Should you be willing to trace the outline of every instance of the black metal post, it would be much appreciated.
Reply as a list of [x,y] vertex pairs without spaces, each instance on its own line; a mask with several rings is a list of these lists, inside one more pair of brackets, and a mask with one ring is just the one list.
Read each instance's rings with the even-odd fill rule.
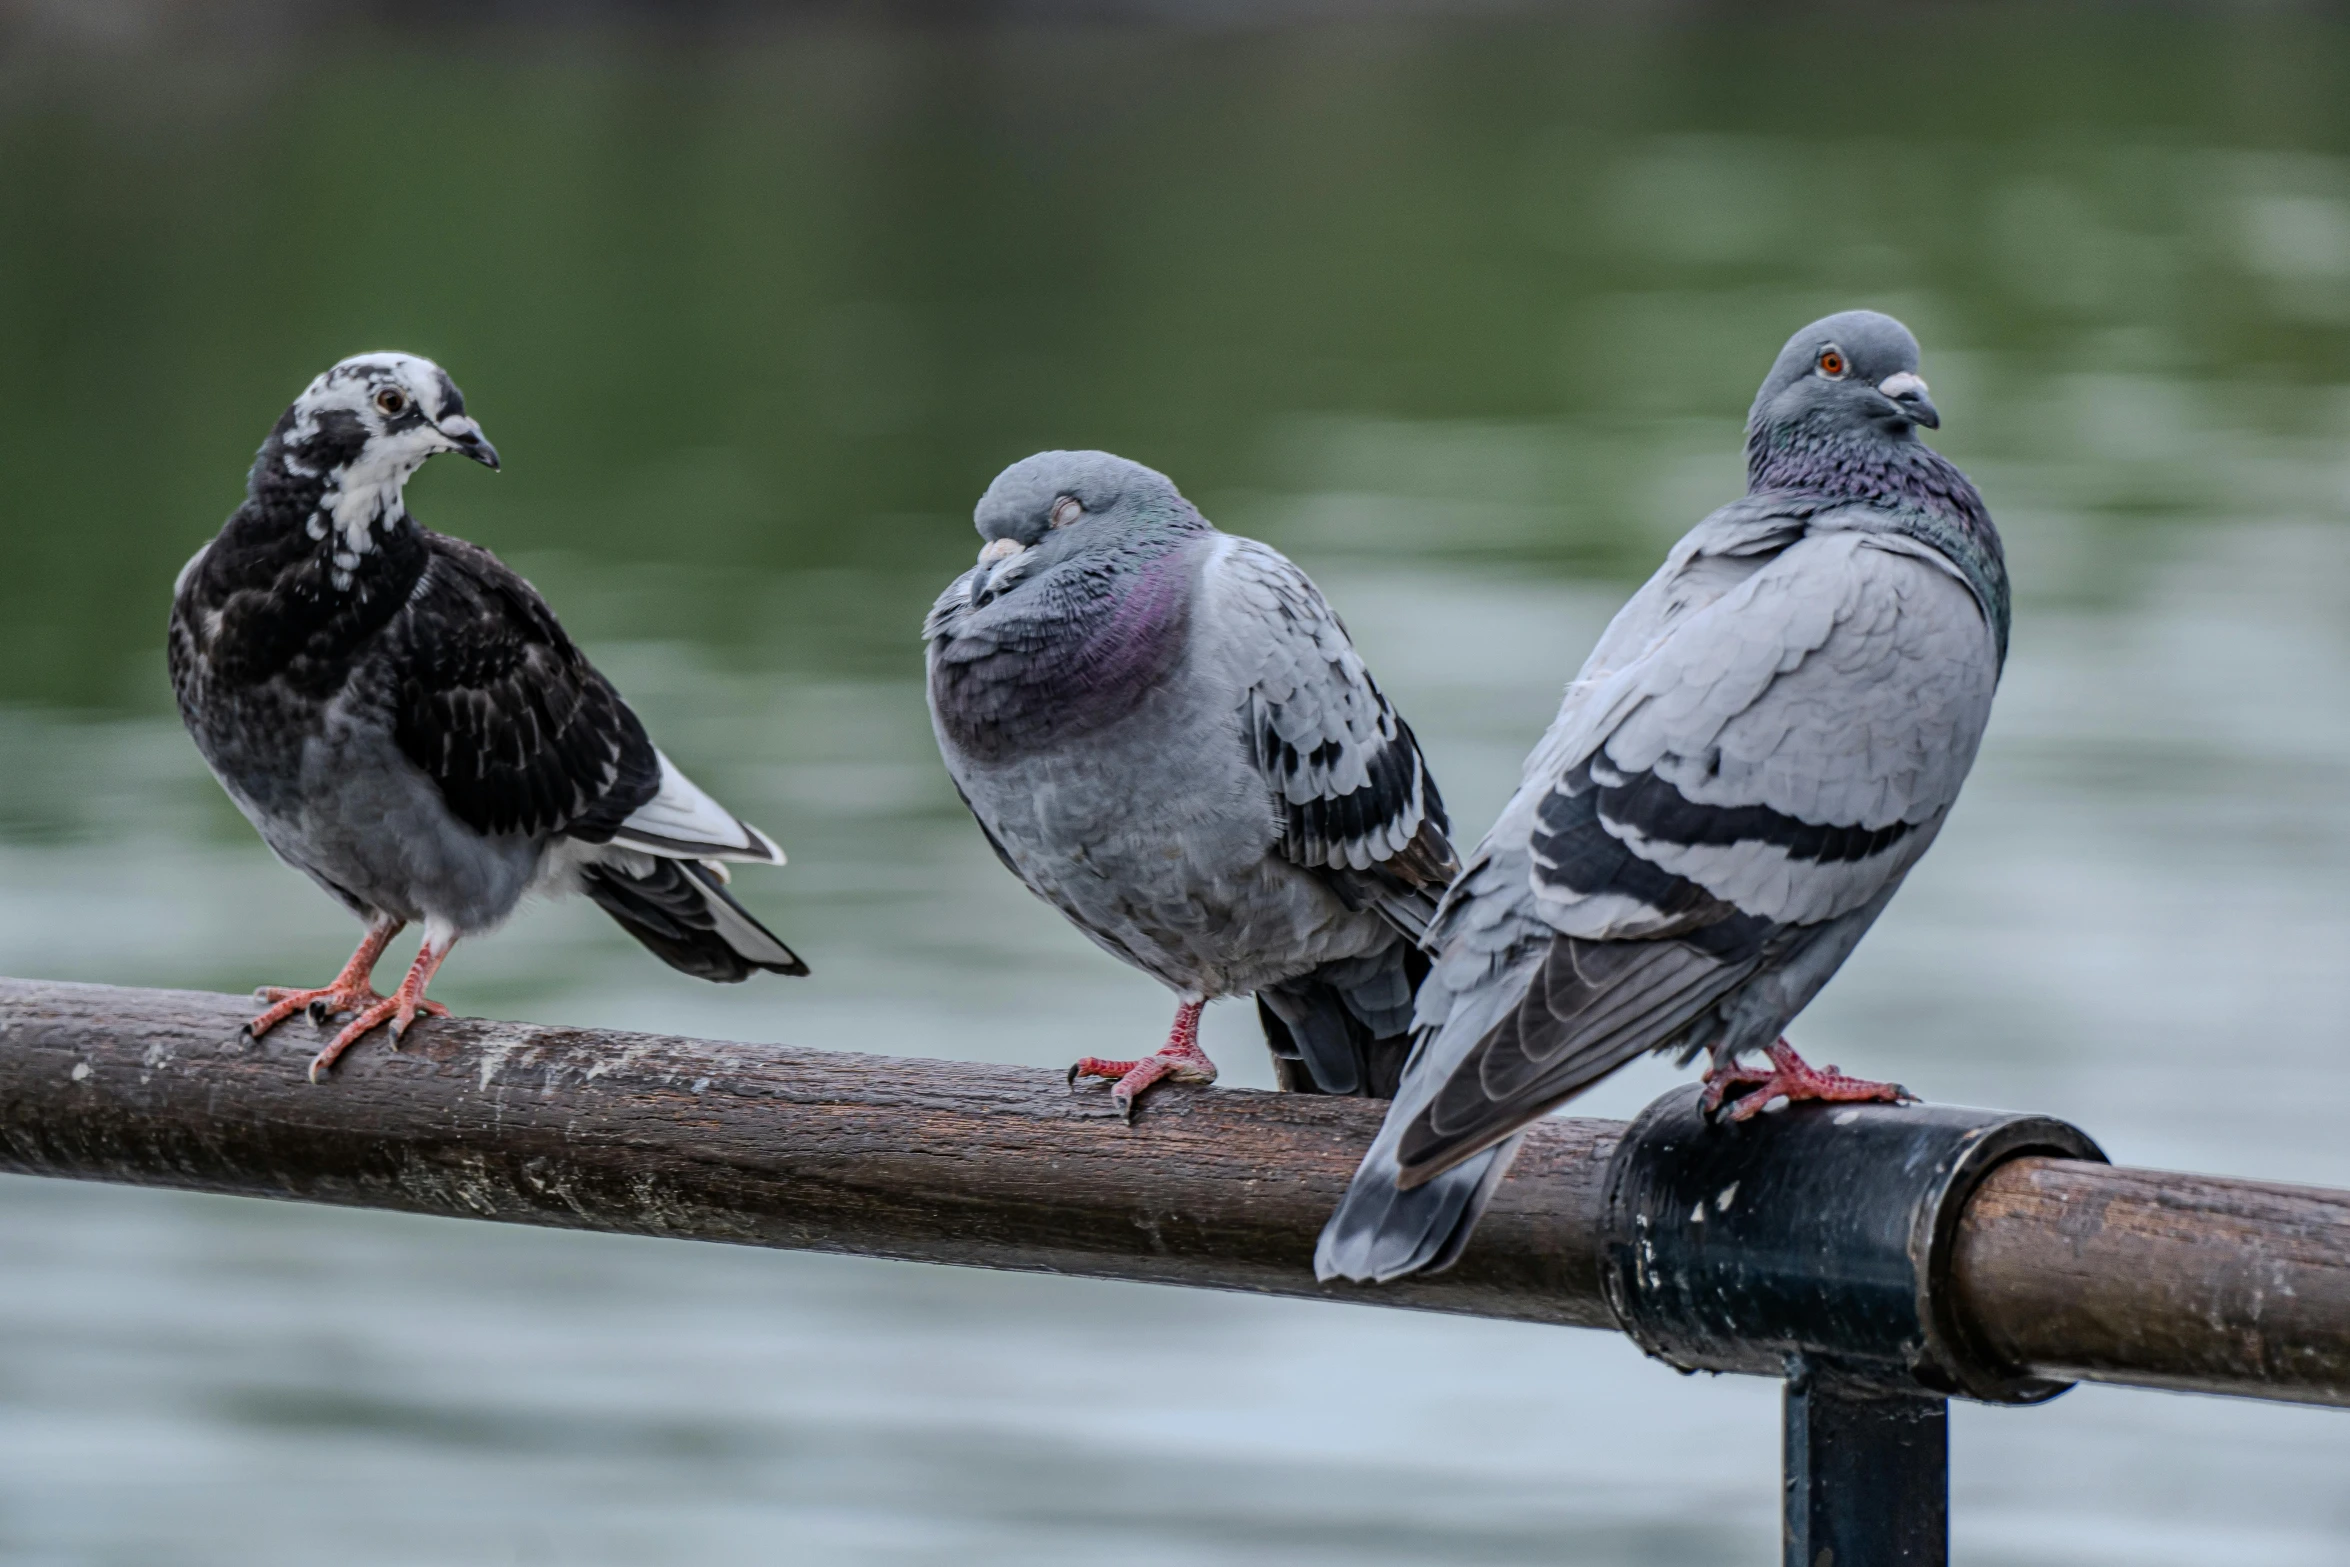
[[1691,1087],[1660,1098],[1631,1126],[1611,1162],[1607,1296],[1625,1330],[1651,1354],[1682,1369],[1784,1375],[1784,1560],[1788,1567],[1944,1567],[1948,1551],[1948,1394],[2007,1404],[2043,1402],[2065,1388],[1991,1354],[1954,1308],[1948,1283],[1955,1234],[1970,1194],[2001,1164],[2027,1155],[2102,1162],[2097,1146],[2076,1128],[2044,1118],[1930,1106],[1802,1105],[1740,1125],[1706,1117]]
[[1946,1399],[1883,1391],[1796,1356],[1784,1392],[1784,1567],[1945,1567],[1948,1555],[1948,1428]]

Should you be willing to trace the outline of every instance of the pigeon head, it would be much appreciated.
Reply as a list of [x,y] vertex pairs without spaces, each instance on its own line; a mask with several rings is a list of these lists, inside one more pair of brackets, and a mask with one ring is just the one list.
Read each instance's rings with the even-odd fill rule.
[[1002,594],[1019,579],[1076,554],[1146,542],[1152,535],[1197,532],[1208,525],[1165,475],[1138,463],[1101,451],[1048,451],[1023,459],[1004,470],[989,486],[974,511],[975,526],[985,543],[979,555],[980,578],[973,588],[975,606]]
[[1787,342],[1759,390],[1749,417],[1749,437],[1772,434],[1896,442],[1913,441],[1916,425],[1938,428],[1939,417],[1919,372],[1919,346],[1899,320],[1866,310],[1833,314],[1802,329]]
[[433,455],[456,450],[496,470],[499,458],[476,421],[465,413],[462,395],[446,372],[429,360],[400,352],[378,352],[349,357],[315,378],[280,418],[258,454],[248,479],[249,503],[290,525],[298,521],[311,537],[334,551],[332,581],[348,588],[356,560],[373,549],[375,529],[396,525],[406,516],[401,495],[406,481]]
[[496,470],[500,460],[476,421],[465,413],[462,394],[445,371],[430,360],[401,352],[378,352],[348,357],[314,379],[282,416],[271,438],[289,468],[317,475],[341,474],[360,483],[402,483],[430,457],[456,450]]

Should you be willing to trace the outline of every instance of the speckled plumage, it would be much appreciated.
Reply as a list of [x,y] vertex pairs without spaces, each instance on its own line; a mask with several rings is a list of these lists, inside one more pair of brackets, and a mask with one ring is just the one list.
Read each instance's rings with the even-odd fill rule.
[[1453,869],[1442,806],[1409,730],[1371,680],[1337,619],[1298,569],[1271,549],[1214,530],[1161,474],[1105,453],[1054,452],[1027,459],[996,479],[977,510],[982,562],[942,593],[925,626],[933,722],[949,772],[1005,865],[1106,950],[1159,979],[1186,1002],[1255,992],[1286,1084],[1329,1092],[1390,1092],[1402,1067],[1411,991],[1421,964],[1412,942]]
[[695,788],[654,748],[634,714],[567,636],[536,592],[483,548],[425,530],[405,510],[402,485],[436,451],[459,450],[496,466],[496,457],[440,367],[404,354],[349,359],[317,379],[280,419],[252,465],[246,500],[179,575],[169,628],[169,665],[184,722],[209,766],[273,850],[379,930],[422,920],[428,947],[494,928],[530,889],[587,892],[666,962],[709,979],[737,980],[760,968],[804,973],[799,961],[723,890],[720,860],[781,862],[773,844]]
[[2005,653],[2009,590],[1997,532],[1972,485],[1913,432],[1936,423],[1908,331],[1881,314],[1850,312],[1812,324],[1790,340],[1758,395],[1749,425],[1750,492],[1698,524],[1609,626],[1526,765],[1521,786],[1452,889],[1429,935],[1435,964],[1417,999],[1423,1044],[1387,1121],[1317,1249],[1321,1276],[1383,1280],[1457,1257],[1526,1125],[1646,1050],[1710,1051],[1719,1072],[1741,1052],[1769,1046],[1842,963],[1935,838],[1975,757]]

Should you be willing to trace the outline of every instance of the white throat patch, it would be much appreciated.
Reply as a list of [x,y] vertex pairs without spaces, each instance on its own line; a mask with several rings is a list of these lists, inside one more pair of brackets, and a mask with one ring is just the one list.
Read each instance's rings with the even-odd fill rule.
[[378,436],[367,444],[358,459],[330,477],[330,485],[306,526],[312,537],[324,541],[331,527],[336,539],[330,579],[337,590],[348,590],[360,560],[376,546],[376,528],[404,516],[404,484],[434,451],[432,431],[420,430],[393,437]]

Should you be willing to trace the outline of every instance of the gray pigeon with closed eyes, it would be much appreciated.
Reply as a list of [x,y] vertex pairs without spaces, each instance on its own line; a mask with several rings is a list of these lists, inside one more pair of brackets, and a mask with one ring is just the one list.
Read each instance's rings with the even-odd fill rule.
[[[1656,1049],[1709,1054],[1708,1104],[1747,1088],[1728,1113],[1741,1120],[1779,1099],[1900,1099],[1902,1090],[1806,1066],[1780,1034],[1841,965],[1937,835],[1977,754],[2006,651],[2010,592],[1998,533],[1973,485],[1915,434],[1938,426],[1911,333],[1888,316],[1856,310],[1817,321],[1790,338],[1757,395],[1748,423],[1749,493],[1700,522],[1609,626],[1526,765],[1521,786],[1447,897],[1429,936],[1435,965],[1418,998],[1422,1043],[1382,1130],[1321,1237],[1315,1264],[1322,1279],[1386,1280],[1455,1260],[1529,1124],[1636,1056]],[[1737,1060],[1767,1050],[1767,1071]]]
[[1165,1048],[1142,1060],[1081,1059],[1069,1075],[1110,1077],[1121,1115],[1157,1080],[1213,1081],[1215,1067],[1196,1042],[1204,1002],[1253,991],[1284,1088],[1340,1094],[1392,1095],[1409,1050],[1413,992],[1427,965],[1415,943],[1456,868],[1442,802],[1410,730],[1375,684],[1340,622],[1302,571],[1271,548],[1215,530],[1161,473],[1104,452],[1051,451],[1014,463],[991,484],[976,509],[979,563],[942,593],[925,623],[930,711],[948,772],[1005,866],[1103,948],[1175,991],[1179,1011]]

